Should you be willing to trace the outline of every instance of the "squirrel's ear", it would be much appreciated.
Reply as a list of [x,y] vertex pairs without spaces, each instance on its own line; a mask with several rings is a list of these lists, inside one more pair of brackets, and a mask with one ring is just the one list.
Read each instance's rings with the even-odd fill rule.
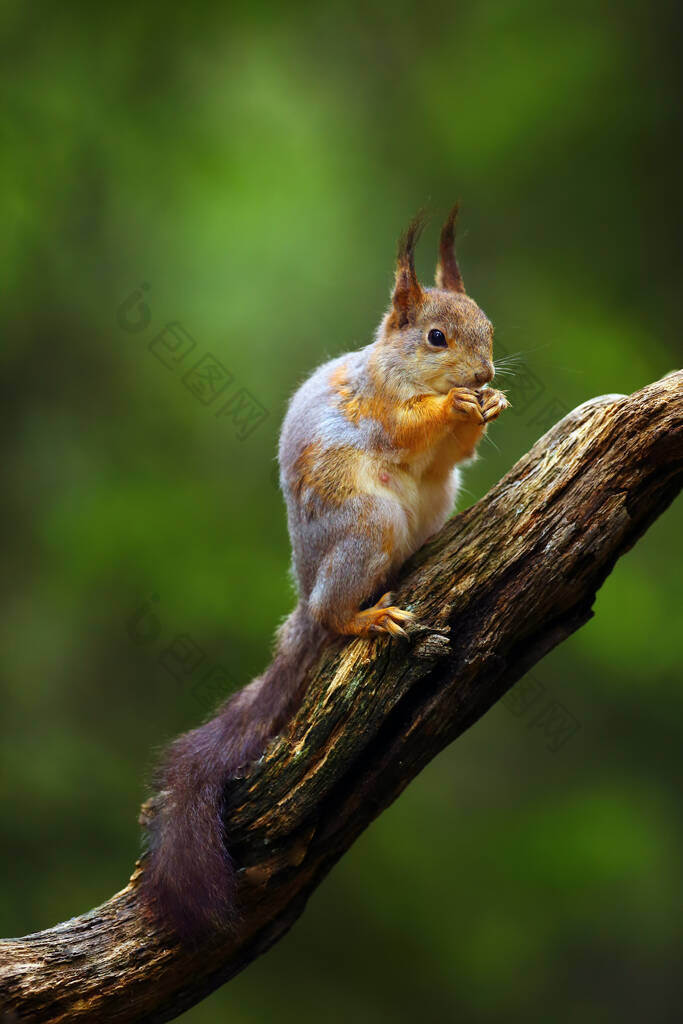
[[458,265],[455,252],[455,230],[459,207],[457,202],[452,209],[443,227],[440,238],[439,253],[439,259],[436,272],[436,284],[438,288],[464,294],[465,288]]
[[424,214],[419,212],[399,239],[395,285],[392,298],[393,312],[391,320],[394,327],[402,327],[411,322],[415,317],[417,310],[423,299],[423,293],[416,275],[414,263],[414,250],[424,225]]

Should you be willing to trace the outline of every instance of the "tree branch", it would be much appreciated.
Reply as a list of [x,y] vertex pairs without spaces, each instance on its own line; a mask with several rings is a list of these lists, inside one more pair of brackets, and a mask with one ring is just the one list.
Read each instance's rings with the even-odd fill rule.
[[0,1008],[9,1020],[40,1022],[162,1022],[174,1018],[245,967],[285,933],[301,913],[308,896],[371,820],[387,807],[430,759],[474,722],[539,659],[588,620],[595,594],[615,563],[677,495],[683,479],[683,372],[677,372],[629,397],[607,396],[585,403],[552,428],[481,501],[451,521],[405,568],[397,599],[431,629],[417,629],[410,640],[339,641],[328,648],[312,671],[304,703],[285,733],[270,745],[264,757],[229,784],[226,813],[230,845],[241,871],[242,928],[236,937],[216,936],[188,949],[160,930],[138,901],[138,881],[146,865],[140,860],[128,885],[99,908],[43,932],[0,943]]

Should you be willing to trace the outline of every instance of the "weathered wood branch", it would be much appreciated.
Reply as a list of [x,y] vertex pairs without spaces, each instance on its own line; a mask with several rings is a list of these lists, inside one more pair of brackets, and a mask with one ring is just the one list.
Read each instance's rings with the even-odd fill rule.
[[481,501],[456,518],[405,567],[398,600],[437,632],[418,632],[411,639],[339,642],[325,651],[310,680],[304,704],[284,735],[273,742],[262,759],[229,785],[227,823],[231,847],[242,870],[243,924],[237,937],[217,936],[192,948],[182,948],[147,916],[136,894],[144,859],[125,888],[97,909],[45,931],[0,943],[0,1008],[9,1020],[40,1022],[162,1022],[175,1017],[241,970],[282,936],[303,910],[307,897],[370,821],[390,804],[427,762],[480,716],[537,661],[589,619],[594,595],[618,559],[672,501],[683,481],[683,372],[675,373],[629,397],[607,396],[586,403],[552,428]]

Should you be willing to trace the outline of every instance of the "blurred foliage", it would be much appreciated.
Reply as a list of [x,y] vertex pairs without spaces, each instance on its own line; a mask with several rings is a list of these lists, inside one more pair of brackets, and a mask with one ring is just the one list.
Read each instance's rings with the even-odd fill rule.
[[[285,518],[272,473],[277,431],[289,393],[320,360],[368,341],[388,296],[396,235],[425,201],[439,219],[457,195],[464,200],[459,251],[466,284],[496,324],[500,350],[520,354],[516,378],[502,377],[514,402],[467,476],[466,504],[482,494],[559,414],[597,393],[632,391],[680,364],[681,180],[679,13],[672,4],[511,2],[315,4],[24,5],[8,0],[0,13],[3,44],[0,187],[2,290],[2,571],[1,932],[14,935],[46,926],[100,902],[124,883],[138,849],[136,814],[154,748],[207,714],[212,694],[200,682],[209,665],[224,669],[231,685],[242,685],[265,664],[274,626],[292,605]],[[580,727],[555,754],[536,712],[502,703],[433,764],[340,863],[285,942],[183,1018],[190,1022],[414,1021],[672,1021],[680,1019],[681,884],[681,506],[671,509],[620,564],[597,597],[595,620],[533,670],[545,702],[560,702]],[[148,346],[170,321],[179,321],[203,354],[215,356],[270,414],[247,438],[185,387],[183,371],[164,368]],[[178,681],[163,665],[163,652],[176,634],[188,634],[203,654],[202,666]],[[137,334],[119,328],[118,308],[145,281],[151,324]],[[435,224],[418,253],[422,275],[434,272]],[[147,641],[136,610],[153,607]]]

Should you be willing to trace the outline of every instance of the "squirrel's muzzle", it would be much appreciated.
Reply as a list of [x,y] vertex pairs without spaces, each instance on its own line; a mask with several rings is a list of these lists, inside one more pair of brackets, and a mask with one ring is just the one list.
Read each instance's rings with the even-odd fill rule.
[[494,368],[491,362],[487,361],[479,371],[475,372],[474,377],[478,386],[492,381],[494,377]]

